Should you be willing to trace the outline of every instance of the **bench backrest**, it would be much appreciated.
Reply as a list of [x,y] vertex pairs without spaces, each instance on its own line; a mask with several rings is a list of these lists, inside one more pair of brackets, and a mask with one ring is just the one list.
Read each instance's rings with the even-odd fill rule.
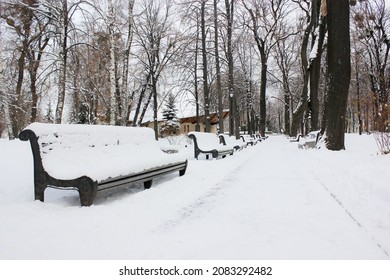
[[194,135],[196,138],[197,144],[200,150],[210,150],[215,149],[219,147],[223,147],[223,144],[221,143],[219,138],[216,134],[212,133],[202,132],[190,132],[189,135]]
[[244,143],[242,139],[240,139],[242,138],[238,139],[237,140],[235,136],[231,136],[224,134],[220,134],[219,137],[224,139],[225,145],[230,146],[240,145]]
[[241,134],[241,139],[245,142],[252,142],[254,141],[253,137],[247,134],[243,134],[242,136]]

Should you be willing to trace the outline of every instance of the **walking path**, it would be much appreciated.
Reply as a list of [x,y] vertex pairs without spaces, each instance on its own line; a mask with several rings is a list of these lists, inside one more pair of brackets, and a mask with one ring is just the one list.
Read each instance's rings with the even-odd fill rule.
[[[307,158],[310,151],[301,151],[302,158],[291,157],[296,151],[296,145],[286,145],[286,139],[281,137],[269,140],[254,149],[252,155],[223,181],[219,182],[215,192],[199,201],[197,207],[193,206],[189,214],[179,223],[175,223],[165,230],[165,240],[155,247],[152,256],[163,256],[167,258],[214,259],[388,259],[389,255],[382,247],[327,187],[314,172],[319,172],[314,159]],[[176,237],[173,241],[171,235]]]

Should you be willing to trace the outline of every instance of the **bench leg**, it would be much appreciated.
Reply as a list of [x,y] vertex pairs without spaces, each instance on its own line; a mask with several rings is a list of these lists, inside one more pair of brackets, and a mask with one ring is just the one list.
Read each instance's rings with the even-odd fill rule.
[[84,178],[81,178],[77,187],[79,194],[80,198],[81,206],[91,206],[96,195],[97,189],[97,183],[93,182],[90,178],[86,177],[82,177]]
[[34,174],[34,192],[35,200],[39,200],[42,202],[44,202],[44,192],[47,187],[47,178],[46,173],[40,172],[38,172]]
[[145,181],[144,184],[144,189],[150,189],[152,185],[152,180],[148,180],[150,181]]
[[46,185],[35,185],[34,190],[35,201],[36,200],[41,200],[39,201],[44,202],[44,192],[47,187]]

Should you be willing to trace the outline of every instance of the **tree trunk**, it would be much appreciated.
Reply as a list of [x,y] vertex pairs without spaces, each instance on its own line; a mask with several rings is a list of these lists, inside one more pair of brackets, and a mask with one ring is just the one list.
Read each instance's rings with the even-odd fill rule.
[[224,133],[224,126],[223,113],[222,92],[221,77],[220,60],[219,56],[218,27],[218,21],[217,4],[217,0],[214,0],[214,27],[215,31],[214,38],[216,66],[216,72],[217,92],[218,99],[219,127],[219,133]]
[[202,50],[203,72],[203,79],[204,101],[204,114],[205,132],[210,132],[210,123],[209,108],[210,102],[209,97],[208,76],[207,78],[208,73],[207,66],[207,59],[206,38],[205,13],[205,4],[207,0],[202,0],[201,5],[201,26]]
[[128,5],[128,15],[129,19],[126,46],[124,53],[123,61],[122,78],[121,92],[120,96],[124,99],[124,105],[127,110],[123,110],[121,118],[121,124],[126,126],[128,122],[133,103],[133,96],[130,97],[128,93],[128,85],[129,67],[130,53],[132,44],[133,36],[133,9],[135,0],[129,0]]
[[349,0],[327,0],[328,45],[328,56],[327,60],[328,68],[328,89],[325,102],[325,114],[324,119],[325,121],[326,147],[331,150],[340,150],[345,149],[344,139],[345,127],[345,119],[351,71],[350,54],[349,12]]
[[199,31],[199,22],[197,19],[197,36],[195,44],[195,52],[194,71],[194,89],[195,93],[196,111],[196,118],[195,131],[200,132],[200,123],[199,116],[200,114],[199,109],[200,111],[199,104],[199,98],[198,79],[198,73],[197,75],[198,69],[198,53]]
[[321,0],[312,1],[312,10],[311,21],[313,22],[312,33],[312,50],[315,54],[315,56],[311,58],[309,71],[310,79],[310,101],[308,105],[308,108],[310,112],[310,130],[315,131],[319,129],[319,112],[320,114],[319,97],[318,99],[319,93],[320,71],[322,53],[322,49],[325,37],[326,29],[324,16],[321,12]]
[[261,74],[260,95],[260,119],[259,128],[261,136],[265,137],[266,123],[266,94],[267,74],[267,58],[265,54],[266,53],[261,52],[261,66],[262,66],[261,70]]
[[152,75],[152,83],[153,101],[153,123],[155,135],[155,139],[158,140],[158,111],[157,92],[157,78],[154,77],[154,75]]
[[62,116],[64,107],[66,90],[66,83],[67,61],[67,43],[68,21],[68,9],[67,0],[62,1],[62,14],[59,20],[59,28],[61,33],[59,40],[60,41],[59,45],[60,49],[59,54],[59,64],[60,64],[59,68],[58,91],[58,98],[56,110],[55,115],[55,123],[62,123]]
[[234,6],[233,1],[225,0],[225,5],[227,21],[227,49],[228,71],[228,79],[229,101],[229,136],[235,135],[238,140],[239,136],[239,129],[237,129],[239,126],[239,118],[236,106],[234,88],[234,76],[233,72],[234,70],[233,57],[232,42],[233,20],[233,12]]
[[110,54],[109,71],[109,75],[110,107],[110,120],[109,122],[112,126],[116,124],[117,110],[116,103],[117,105],[116,91],[116,87],[115,80],[116,76],[115,71],[115,44],[114,31],[115,33],[114,26],[114,17],[113,4],[112,0],[108,0],[108,16],[109,42]]
[[360,78],[359,71],[360,73],[359,66],[359,58],[360,54],[356,48],[355,49],[355,74],[356,86],[357,106],[358,126],[359,135],[363,134],[362,133],[362,126],[363,122],[362,121],[361,107],[360,92]]
[[141,87],[141,91],[139,96],[138,105],[137,105],[133,120],[132,125],[133,126],[137,126],[138,124],[138,119],[139,113],[141,109],[142,103],[144,96],[149,84],[150,80],[150,74],[148,74],[146,78],[145,84]]

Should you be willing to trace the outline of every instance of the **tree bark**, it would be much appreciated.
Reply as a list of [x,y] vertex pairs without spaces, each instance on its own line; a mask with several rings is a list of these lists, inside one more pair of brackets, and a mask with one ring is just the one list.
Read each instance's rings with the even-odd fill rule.
[[328,74],[327,79],[328,85],[328,89],[325,102],[325,111],[324,122],[325,120],[326,147],[331,150],[340,150],[345,149],[344,137],[345,129],[345,119],[350,79],[351,74],[350,51],[349,16],[349,0],[327,0],[327,13],[328,35],[328,55],[327,59],[328,69]]

